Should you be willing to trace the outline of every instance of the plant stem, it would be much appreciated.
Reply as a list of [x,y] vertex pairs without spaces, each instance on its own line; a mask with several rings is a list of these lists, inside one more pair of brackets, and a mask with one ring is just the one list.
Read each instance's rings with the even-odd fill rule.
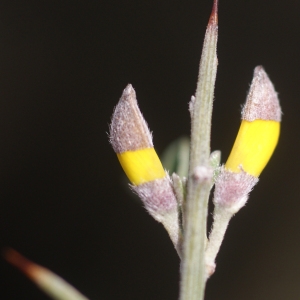
[[215,260],[218,253],[221,245],[224,238],[225,233],[228,226],[229,222],[233,215],[233,213],[223,208],[219,208],[218,206],[215,206],[214,213],[214,220],[213,224],[212,229],[209,236],[209,242],[208,242],[205,254],[205,259],[207,271],[207,277],[211,276],[214,272],[215,268]]
[[217,60],[216,51],[218,24],[217,11],[218,1],[214,0],[214,4],[207,28],[204,41],[200,64],[196,94],[195,99],[190,105],[191,117],[191,141],[189,171],[185,212],[183,256],[181,274],[180,300],[200,300],[204,298],[205,282],[205,262],[204,257],[206,238],[207,207],[211,184],[212,171],[209,165],[211,124],[212,106],[217,66]]

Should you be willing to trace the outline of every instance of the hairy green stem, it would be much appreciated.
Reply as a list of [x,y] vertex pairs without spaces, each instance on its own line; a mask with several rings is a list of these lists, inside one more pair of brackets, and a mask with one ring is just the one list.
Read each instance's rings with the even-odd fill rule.
[[189,171],[187,190],[187,197],[184,212],[185,213],[183,255],[181,270],[180,300],[202,300],[204,296],[205,286],[205,262],[204,258],[206,241],[207,208],[212,179],[212,170],[209,163],[212,106],[217,66],[217,58],[216,54],[217,36],[218,27],[217,23],[217,9],[218,1],[214,0],[213,10],[206,31],[200,63],[199,73],[196,94],[190,105],[191,119],[191,141]]

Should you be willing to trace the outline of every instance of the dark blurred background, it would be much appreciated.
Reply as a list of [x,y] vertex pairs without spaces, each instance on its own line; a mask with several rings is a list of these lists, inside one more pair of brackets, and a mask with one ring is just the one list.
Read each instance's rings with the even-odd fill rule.
[[[123,181],[123,173],[107,138],[108,126],[113,109],[127,83],[132,83],[137,93],[140,107],[153,133],[156,150],[160,154],[168,144],[178,137],[189,134],[190,126],[188,103],[195,90],[201,47],[213,0],[171,1],[96,1],[92,0],[78,1],[10,1],[0,2],[0,247],[11,246],[29,258],[61,275],[91,299],[112,300],[116,299],[171,300],[178,298],[179,260],[162,226],[154,221],[132,197]],[[221,0],[219,14],[218,69],[213,116],[212,150],[222,149],[222,162],[226,161],[240,123],[240,108],[245,99],[255,66],[262,63],[279,93],[284,114],[279,145],[246,206],[232,220],[217,261],[217,271],[209,281],[206,292],[206,300],[299,299],[300,289],[300,231],[299,166],[300,58],[300,2],[296,1],[255,0],[251,1]],[[0,299],[49,299],[18,271],[0,259]]]

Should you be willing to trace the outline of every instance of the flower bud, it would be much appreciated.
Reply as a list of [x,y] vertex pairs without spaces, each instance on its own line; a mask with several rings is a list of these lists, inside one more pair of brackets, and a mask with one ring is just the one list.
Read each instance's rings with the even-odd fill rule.
[[122,167],[127,176],[133,185],[131,187],[134,192],[139,196],[148,212],[158,221],[162,223],[168,232],[177,250],[180,236],[177,201],[173,190],[171,180],[168,174],[164,169],[153,147],[152,137],[147,125],[140,111],[137,103],[135,91],[130,84],[125,89],[114,111],[110,127],[110,141]]
[[216,206],[221,206],[234,213],[244,206],[248,198],[249,193],[258,181],[258,177],[268,162],[277,144],[280,132],[281,110],[276,92],[273,85],[262,67],[259,66],[254,69],[254,75],[247,98],[246,103],[242,111],[242,123],[230,155],[224,167],[222,167],[216,182],[214,197],[214,202]]
[[256,177],[258,177],[268,162],[273,153],[278,141],[280,131],[281,111],[277,94],[273,85],[262,67],[255,67],[254,76],[246,102],[242,112],[242,123],[230,155],[224,167],[233,172],[240,172],[241,168],[246,172]]
[[280,130],[281,110],[276,92],[271,82],[262,67],[259,66],[254,69],[254,75],[242,114],[242,123],[230,155],[225,165],[220,168],[216,179],[213,203],[215,206],[213,214],[213,223],[205,253],[205,258],[208,278],[214,272],[215,266],[215,259],[222,243],[227,227],[232,216],[240,210],[247,202],[249,194],[258,181],[258,177],[268,162],[277,144]]

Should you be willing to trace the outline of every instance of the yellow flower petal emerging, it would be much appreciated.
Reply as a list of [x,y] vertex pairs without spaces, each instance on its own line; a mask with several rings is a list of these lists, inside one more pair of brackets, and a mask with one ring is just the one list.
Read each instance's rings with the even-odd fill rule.
[[280,132],[280,123],[276,121],[264,120],[256,120],[252,122],[243,120],[232,150],[230,155],[224,167],[234,172],[241,172],[240,165],[244,171],[254,176],[258,177],[270,159],[277,144]]
[[253,176],[258,177],[270,159],[277,144],[280,132],[281,110],[276,92],[273,85],[262,67],[259,66],[254,69],[254,75],[247,98],[245,105],[242,112],[242,122],[231,153],[225,165],[225,169],[238,173],[242,170]]
[[143,183],[157,179],[164,178],[166,175],[160,160],[155,152],[154,148],[145,148],[147,149],[142,149],[134,151],[129,151],[122,153],[117,154],[120,163],[124,171],[131,182],[135,185],[139,185]]

